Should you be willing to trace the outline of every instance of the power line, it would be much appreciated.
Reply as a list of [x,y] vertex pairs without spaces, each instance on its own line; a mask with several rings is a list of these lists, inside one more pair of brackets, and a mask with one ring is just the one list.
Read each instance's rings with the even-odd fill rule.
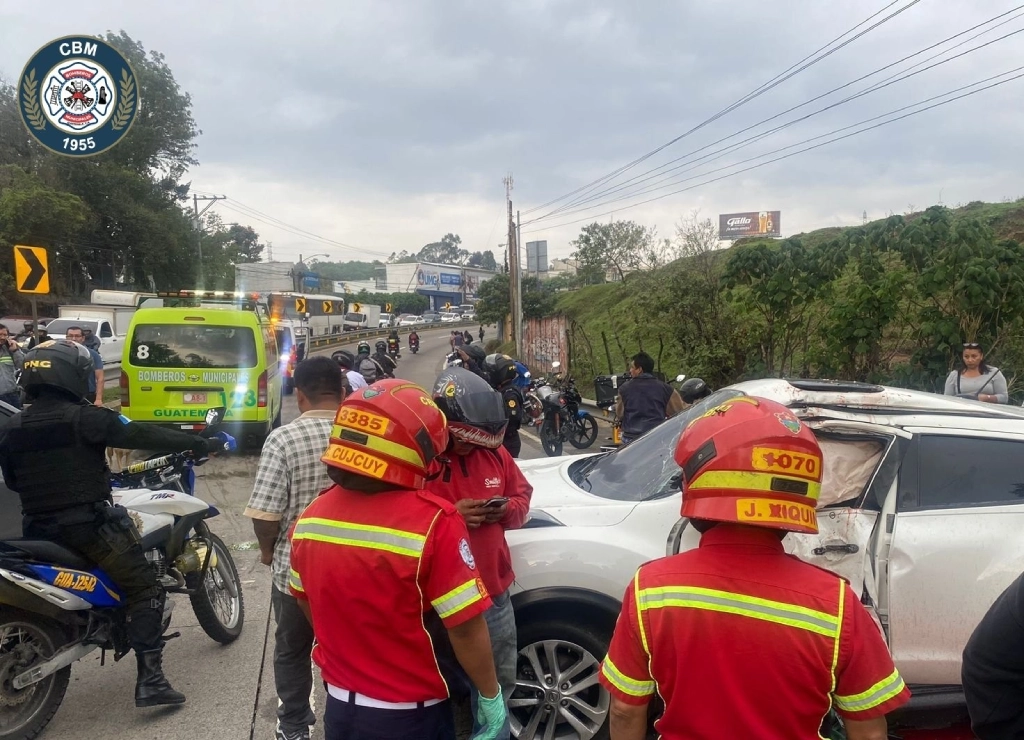
[[[533,233],[562,227],[596,219],[619,211],[637,207],[709,184],[729,178],[741,173],[760,168],[765,166],[866,132],[910,117],[1002,85],[1024,77],[1024,72],[1002,81],[993,83],[979,89],[970,91],[949,99],[861,129],[767,161],[747,167],[677,190],[667,193],[636,203],[617,207],[613,210],[571,221],[528,231],[527,233]],[[995,76],[1001,77],[1019,70],[1024,70],[1023,66]],[[829,133],[815,138],[821,138],[838,132],[845,129],[837,129]],[[983,80],[965,87],[972,87],[985,81]],[[936,97],[944,97],[956,91],[952,91]],[[788,149],[806,142],[807,141],[784,148]],[[891,114],[904,109],[898,109],[882,116]],[[919,103],[909,107],[914,107],[928,101],[923,101]],[[732,167],[736,166],[741,163],[735,163]],[[720,169],[728,169],[728,166]]]
[[814,57],[843,38],[901,1],[893,0],[878,11],[784,71],[712,116],[675,138],[627,164],[609,174],[534,208],[523,211],[527,214],[539,210],[586,191],[627,171],[689,135],[724,116],[817,63],[917,4],[921,0],[913,0],[907,5],[897,10],[816,59]]
[[[903,72],[880,81],[868,88],[801,117],[709,153],[692,161],[665,170],[661,175],[645,177],[641,179],[633,178],[636,182],[631,181],[598,193],[576,204],[580,206],[595,201],[604,196],[627,189],[631,190],[647,181],[660,180],[660,183],[608,199],[590,206],[567,210],[569,204],[546,215],[530,220],[528,224],[534,224],[558,214],[563,216],[595,209],[664,188],[694,178],[687,178],[680,180],[665,177],[671,172],[684,172],[692,170],[716,160],[778,132],[819,114],[907,79],[1018,34],[1024,32],[1022,28],[982,44],[913,72],[907,71],[953,50],[949,49],[914,65]],[[659,170],[680,159],[685,159],[716,144],[727,140],[761,124],[754,125],[700,148],[689,154],[665,164]],[[807,104],[803,103],[766,120],[772,120]],[[807,102],[811,102],[830,93],[826,93]],[[961,46],[976,37],[972,38],[952,48]],[[703,164],[697,164],[704,160]]]

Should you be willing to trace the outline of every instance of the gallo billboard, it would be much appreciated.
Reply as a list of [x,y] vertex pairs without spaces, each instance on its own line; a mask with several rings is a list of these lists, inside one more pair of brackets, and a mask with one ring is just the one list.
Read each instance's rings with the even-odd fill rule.
[[719,236],[720,240],[734,240],[742,237],[757,236],[779,237],[781,233],[780,222],[780,211],[761,211],[759,212],[749,212],[725,214],[720,214]]

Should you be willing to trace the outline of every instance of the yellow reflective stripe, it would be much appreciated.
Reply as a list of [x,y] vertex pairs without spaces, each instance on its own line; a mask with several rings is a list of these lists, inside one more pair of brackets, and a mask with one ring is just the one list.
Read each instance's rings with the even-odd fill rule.
[[455,588],[437,599],[430,602],[440,617],[444,619],[483,599],[475,578]]
[[708,471],[698,475],[692,482],[687,483],[687,489],[705,489],[712,488],[746,490],[752,490],[776,493],[787,493],[783,491],[777,491],[772,488],[772,481],[777,478],[799,484],[806,485],[806,497],[814,501],[818,500],[820,492],[820,483],[775,473],[748,471]]
[[838,708],[847,712],[860,712],[869,710],[878,706],[893,698],[903,691],[906,685],[896,669],[888,677],[877,683],[865,691],[858,694],[847,696],[835,695],[835,703]]
[[422,457],[416,450],[373,435],[364,430],[336,424],[332,428],[331,436],[340,440],[342,430],[348,430],[366,437],[366,441],[357,443],[361,446],[375,451],[384,453],[392,457],[400,459],[415,465],[424,465]]
[[646,697],[655,694],[655,681],[645,681],[632,678],[624,674],[615,666],[610,657],[606,657],[601,668],[602,675],[616,688],[626,695],[637,697]]
[[642,644],[645,652],[650,660],[651,654],[643,621],[643,616],[640,598],[641,590],[639,584],[639,580],[640,570],[638,569],[635,574],[633,585],[634,596],[638,625]]
[[672,586],[644,589],[640,594],[640,609],[652,609],[670,607],[692,608],[738,615],[798,628],[833,638],[839,634],[839,624],[836,616],[804,607],[746,595],[712,589],[693,587]]
[[289,580],[289,586],[293,589],[300,592],[304,592],[300,576],[294,569],[290,569]]
[[297,522],[292,540],[306,540],[382,550],[413,557],[420,557],[427,537],[416,533],[382,527],[318,518],[304,518]]

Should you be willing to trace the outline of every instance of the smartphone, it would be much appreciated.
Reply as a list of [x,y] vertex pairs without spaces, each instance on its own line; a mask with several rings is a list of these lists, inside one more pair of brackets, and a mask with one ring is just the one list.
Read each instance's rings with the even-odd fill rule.
[[505,504],[509,501],[509,497],[494,497],[485,502],[484,507],[495,508]]

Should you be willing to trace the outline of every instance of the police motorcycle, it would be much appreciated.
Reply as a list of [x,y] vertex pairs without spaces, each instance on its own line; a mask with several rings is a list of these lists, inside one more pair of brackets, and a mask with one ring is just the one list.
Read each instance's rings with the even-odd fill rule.
[[[127,636],[122,592],[104,572],[76,553],[50,541],[22,539],[0,540],[0,740],[35,737],[50,721],[63,700],[73,663],[95,650],[112,651],[115,663],[131,651]],[[194,481],[193,466],[206,461],[191,459],[191,453],[176,453],[129,465],[117,478],[118,486],[112,489],[113,501],[125,507],[139,532],[142,548],[167,593],[187,594],[200,626],[213,640],[226,645],[240,637],[244,621],[244,606],[239,575],[226,544],[209,530],[205,520],[219,514],[217,509],[192,495]],[[203,436],[220,438],[229,450],[237,449],[234,438],[213,429],[224,417],[224,407],[208,410]],[[174,601],[165,600],[163,629],[170,625]],[[181,635],[164,634],[165,641]]]
[[[596,440],[598,431],[596,419],[589,413],[580,409],[582,398],[571,376],[563,377],[560,372],[556,376],[556,385],[545,384],[536,390],[542,406],[543,418],[539,432],[542,447],[548,456],[562,456],[564,442],[568,441],[572,446],[581,449],[589,448]],[[552,365],[552,369],[557,371],[561,364],[556,360]]]

